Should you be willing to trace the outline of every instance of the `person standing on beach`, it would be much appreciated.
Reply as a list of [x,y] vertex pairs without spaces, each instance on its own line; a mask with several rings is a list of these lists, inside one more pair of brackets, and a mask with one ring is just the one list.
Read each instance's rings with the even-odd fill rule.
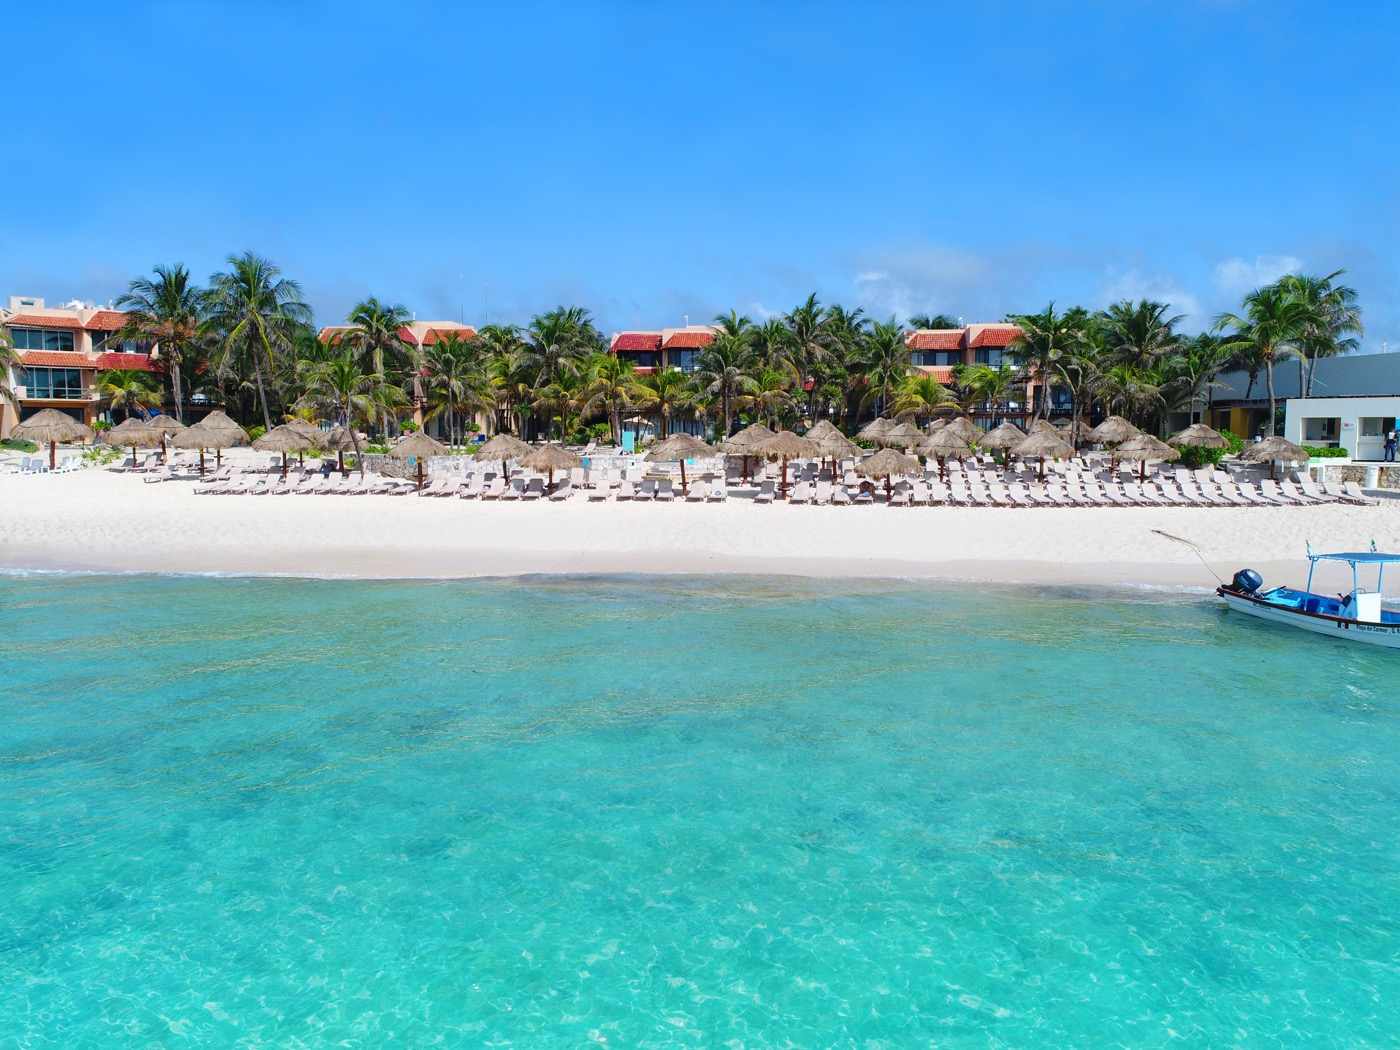
[[1396,462],[1397,439],[1400,437],[1397,433],[1397,429],[1393,426],[1386,434],[1384,445],[1384,460],[1387,462]]

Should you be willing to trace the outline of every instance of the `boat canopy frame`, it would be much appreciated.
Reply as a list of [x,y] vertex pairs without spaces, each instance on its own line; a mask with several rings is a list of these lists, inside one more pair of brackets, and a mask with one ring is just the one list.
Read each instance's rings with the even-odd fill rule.
[[1400,555],[1375,551],[1374,540],[1370,551],[1360,552],[1315,553],[1308,544],[1307,555],[1310,564],[1306,589],[1311,594],[1313,575],[1318,561],[1335,561],[1347,563],[1351,566],[1353,579],[1353,595],[1359,591],[1358,565],[1375,565],[1377,569],[1376,591],[1381,594],[1385,566],[1389,564],[1400,564]]

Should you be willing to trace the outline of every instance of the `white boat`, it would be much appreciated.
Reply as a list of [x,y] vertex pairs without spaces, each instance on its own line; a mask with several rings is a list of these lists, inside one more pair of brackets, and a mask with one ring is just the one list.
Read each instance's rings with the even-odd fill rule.
[[[1262,578],[1254,570],[1244,569],[1236,573],[1231,582],[1218,587],[1217,592],[1229,608],[1265,620],[1353,642],[1400,649],[1400,614],[1383,608],[1382,584],[1385,565],[1400,563],[1400,554],[1388,554],[1375,551],[1363,552],[1315,553],[1309,548],[1307,556],[1310,562],[1307,586],[1303,591],[1281,586],[1264,591]],[[1314,571],[1319,561],[1345,562],[1351,566],[1353,587],[1349,595],[1324,595],[1311,592]],[[1376,566],[1375,590],[1366,590],[1360,583],[1358,566]]]

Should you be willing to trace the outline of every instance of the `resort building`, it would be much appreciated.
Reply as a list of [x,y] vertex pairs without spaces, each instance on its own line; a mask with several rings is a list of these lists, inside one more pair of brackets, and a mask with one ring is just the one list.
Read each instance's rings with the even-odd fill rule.
[[639,372],[649,373],[661,368],[675,368],[684,372],[692,372],[698,368],[698,358],[700,351],[713,340],[716,329],[708,325],[689,325],[684,327],[655,330],[632,330],[615,333],[610,339],[610,352],[628,358]]
[[1019,327],[1012,323],[998,322],[972,324],[961,328],[945,329],[917,329],[906,334],[906,345],[910,348],[913,367],[945,384],[952,382],[954,367],[977,364],[998,367],[1002,364],[1007,350],[1021,334]]
[[18,397],[19,410],[0,400],[0,438],[7,436],[16,424],[43,408],[55,408],[91,425],[104,406],[98,391],[98,374],[117,369],[158,371],[158,348],[116,341],[116,335],[127,323],[124,312],[75,300],[52,308],[40,297],[12,296],[0,313],[0,321],[19,357],[19,373],[8,378]]
[[[1281,415],[1279,432],[1291,441],[1319,446],[1345,447],[1354,459],[1382,459],[1384,436],[1400,414],[1400,353],[1384,354],[1355,354],[1316,361],[1309,397],[1304,397],[1303,365],[1298,360],[1280,360],[1274,366],[1275,401]],[[1168,422],[1172,429],[1202,420],[1217,429],[1227,429],[1247,440],[1267,431],[1268,405],[1267,379],[1262,371],[1252,378],[1245,370],[1223,373],[1192,413],[1173,413]]]

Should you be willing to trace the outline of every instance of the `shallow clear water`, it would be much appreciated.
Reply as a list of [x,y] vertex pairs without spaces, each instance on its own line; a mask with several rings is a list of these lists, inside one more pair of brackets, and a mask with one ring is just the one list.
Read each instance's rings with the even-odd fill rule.
[[1204,599],[765,580],[627,579],[449,583],[59,577],[0,579],[0,628],[5,639],[0,764],[0,1044],[21,1046],[348,1045],[882,1045],[1385,1045],[1400,1031],[1400,677],[1394,657],[1230,617]]

